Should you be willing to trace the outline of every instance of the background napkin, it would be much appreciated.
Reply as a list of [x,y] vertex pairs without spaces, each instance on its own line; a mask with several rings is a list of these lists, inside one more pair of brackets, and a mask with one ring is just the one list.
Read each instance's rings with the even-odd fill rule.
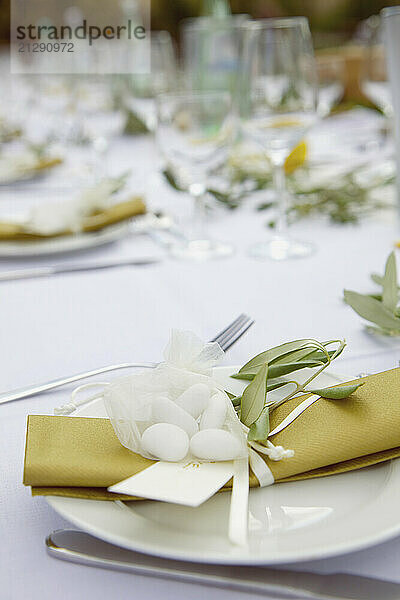
[[[276,481],[290,481],[339,473],[371,465],[400,456],[400,368],[363,378],[364,385],[346,400],[327,400],[322,398],[308,409],[286,429],[272,438],[274,443],[295,450],[295,457],[276,462],[265,459],[274,476]],[[154,463],[129,451],[120,444],[108,419],[42,416],[28,416],[24,477],[24,484],[32,486],[32,495],[57,495],[104,500],[129,499],[128,495],[120,496],[107,492],[107,487],[140,471]],[[272,429],[310,394],[286,402],[273,412],[271,423]],[[258,480],[251,473],[250,486],[258,486]]]
[[[146,206],[142,199],[137,196],[127,201],[116,204],[94,214],[84,217],[82,224],[82,231],[87,232],[97,231],[111,225],[128,219],[146,212]],[[72,234],[72,232],[67,230],[61,233],[45,235],[30,232],[23,224],[0,222],[0,240],[8,240],[12,241],[25,240],[38,240],[46,238],[63,236]]]

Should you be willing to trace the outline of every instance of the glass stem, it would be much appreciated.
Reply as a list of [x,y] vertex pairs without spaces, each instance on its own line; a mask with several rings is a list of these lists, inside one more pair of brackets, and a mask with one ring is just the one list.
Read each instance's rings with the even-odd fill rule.
[[194,240],[204,240],[208,239],[206,233],[206,208],[205,193],[204,186],[195,185],[190,186],[189,191],[194,201],[193,212],[192,231],[190,237]]
[[273,165],[273,181],[276,197],[276,205],[277,209],[276,216],[275,232],[277,237],[283,237],[286,235],[287,227],[287,217],[288,199],[286,185],[286,177],[284,169],[284,162],[280,162]]

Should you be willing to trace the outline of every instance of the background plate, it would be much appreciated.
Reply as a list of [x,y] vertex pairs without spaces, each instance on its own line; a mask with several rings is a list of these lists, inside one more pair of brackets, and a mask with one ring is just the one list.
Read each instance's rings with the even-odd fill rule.
[[121,239],[128,233],[130,226],[129,222],[125,222],[109,226],[98,232],[84,233],[36,241],[0,242],[0,258],[17,257],[31,257],[72,252],[99,246],[105,244]]

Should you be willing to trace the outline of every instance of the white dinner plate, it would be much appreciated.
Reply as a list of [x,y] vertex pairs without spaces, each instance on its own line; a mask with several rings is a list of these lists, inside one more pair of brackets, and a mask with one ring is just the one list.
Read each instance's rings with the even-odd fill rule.
[[86,232],[40,240],[30,241],[16,241],[12,242],[0,241],[0,258],[17,257],[32,257],[64,253],[88,249],[119,240],[127,234],[130,226],[128,222],[124,222],[108,226],[101,230],[94,232]]
[[[400,533],[400,519],[398,511],[400,496],[400,461],[392,461],[353,472],[311,480],[279,484],[251,490],[249,505],[249,544],[244,548],[232,545],[227,539],[230,493],[218,494],[196,509],[160,502],[142,501],[125,503],[87,500],[62,497],[46,497],[47,502],[62,516],[78,527],[101,539],[125,548],[165,558],[208,563],[267,565],[319,559],[359,550],[384,541]],[[227,389],[239,393],[244,384],[228,376],[238,369],[223,367],[214,369],[214,376]],[[107,416],[101,399],[74,412],[76,416],[101,417]],[[344,379],[332,373],[324,373],[317,379],[319,387],[333,385]],[[305,370],[300,372],[302,380],[307,375]]]

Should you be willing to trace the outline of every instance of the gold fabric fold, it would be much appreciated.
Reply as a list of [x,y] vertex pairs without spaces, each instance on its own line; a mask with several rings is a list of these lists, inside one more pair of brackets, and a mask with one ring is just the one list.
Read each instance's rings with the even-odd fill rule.
[[62,164],[63,160],[61,158],[55,157],[53,158],[44,158],[40,160],[34,168],[33,170],[36,171],[46,170],[47,169],[52,168],[61,164]]
[[[400,368],[363,378],[364,385],[346,400],[318,400],[288,427],[273,438],[273,443],[295,451],[295,457],[276,462],[265,459],[277,482],[291,481],[340,473],[376,464],[400,456]],[[34,415],[28,417],[24,478],[24,484],[32,486],[32,495],[56,495],[103,500],[129,499],[129,496],[120,496],[107,492],[107,487],[136,473],[151,465],[151,461],[133,453],[122,446],[118,440],[108,419]],[[274,412],[271,419],[271,428],[275,426],[310,394],[286,402]],[[258,486],[257,478],[251,473],[250,486]]]
[[[83,219],[82,232],[92,232],[100,230],[106,227],[128,219],[146,213],[146,207],[141,197],[134,197],[129,200],[115,204],[103,210],[87,216]],[[22,224],[12,223],[0,222],[0,241],[32,241],[64,236],[73,235],[73,232],[68,230],[54,234],[44,235],[31,232]]]

